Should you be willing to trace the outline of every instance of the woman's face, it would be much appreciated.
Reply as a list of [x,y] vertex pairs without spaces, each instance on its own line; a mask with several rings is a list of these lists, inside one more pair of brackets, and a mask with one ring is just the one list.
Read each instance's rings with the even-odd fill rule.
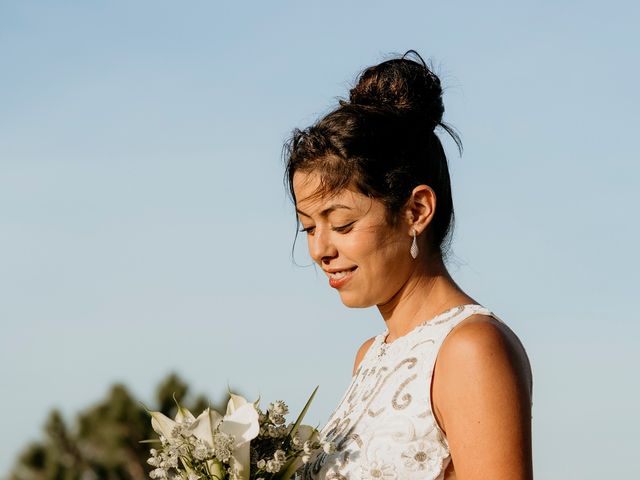
[[412,239],[408,223],[401,221],[397,227],[393,227],[386,221],[386,210],[383,203],[352,190],[345,189],[333,195],[322,196],[314,195],[320,183],[320,177],[315,173],[295,172],[293,182],[297,211],[303,230],[307,235],[309,252],[314,261],[324,270],[330,286],[338,290],[344,305],[351,307],[366,307],[385,304],[402,288],[414,269],[414,262],[409,252]]

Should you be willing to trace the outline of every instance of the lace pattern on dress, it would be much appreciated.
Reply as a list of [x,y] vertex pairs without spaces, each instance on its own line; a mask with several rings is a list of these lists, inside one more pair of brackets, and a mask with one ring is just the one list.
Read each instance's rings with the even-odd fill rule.
[[476,313],[495,316],[481,305],[470,304],[455,307],[419,325],[409,333],[389,344],[384,342],[388,331],[377,336],[361,362],[339,404],[320,433],[322,438],[335,443],[336,451],[330,454],[320,452],[298,471],[298,478],[305,480],[357,480],[442,480],[450,458],[448,443],[432,412],[430,390],[431,379],[437,353],[445,337],[457,323]]

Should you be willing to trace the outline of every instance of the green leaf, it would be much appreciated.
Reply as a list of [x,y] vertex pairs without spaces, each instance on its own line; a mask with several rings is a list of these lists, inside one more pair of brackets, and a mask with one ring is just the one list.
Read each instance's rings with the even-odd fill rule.
[[298,429],[298,428],[307,412],[314,398],[319,387],[319,385],[315,387],[315,388],[298,417],[292,428],[289,433],[289,438],[293,438]]
[[290,480],[291,476],[295,473],[297,465],[296,461],[300,456],[294,456],[285,464],[285,468],[283,473],[276,477],[276,480]]
[[[314,398],[319,387],[319,384],[314,390],[305,405],[294,424],[289,433],[289,440],[292,439],[301,424],[303,419],[307,412]],[[284,472],[276,477],[274,477],[278,480],[290,480],[291,476],[294,474],[298,467],[297,462],[298,458],[300,458],[300,455],[294,455],[285,465]]]

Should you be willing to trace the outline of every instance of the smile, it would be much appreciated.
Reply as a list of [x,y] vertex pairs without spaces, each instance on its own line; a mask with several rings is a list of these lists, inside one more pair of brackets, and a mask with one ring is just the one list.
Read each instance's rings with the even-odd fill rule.
[[330,272],[326,272],[329,278],[329,282],[330,286],[334,288],[338,288],[342,286],[352,277],[354,272],[358,267],[354,267],[345,270]]

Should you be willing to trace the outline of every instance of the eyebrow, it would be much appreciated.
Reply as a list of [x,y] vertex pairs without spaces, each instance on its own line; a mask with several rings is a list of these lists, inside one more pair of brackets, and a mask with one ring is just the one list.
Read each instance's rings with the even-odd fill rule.
[[[320,216],[324,216],[325,217],[329,215],[332,212],[337,209],[346,209],[351,210],[351,207],[341,204],[334,204],[325,209],[320,212]],[[307,214],[296,208],[296,212],[303,216],[308,217],[306,218],[311,218],[311,216]]]

